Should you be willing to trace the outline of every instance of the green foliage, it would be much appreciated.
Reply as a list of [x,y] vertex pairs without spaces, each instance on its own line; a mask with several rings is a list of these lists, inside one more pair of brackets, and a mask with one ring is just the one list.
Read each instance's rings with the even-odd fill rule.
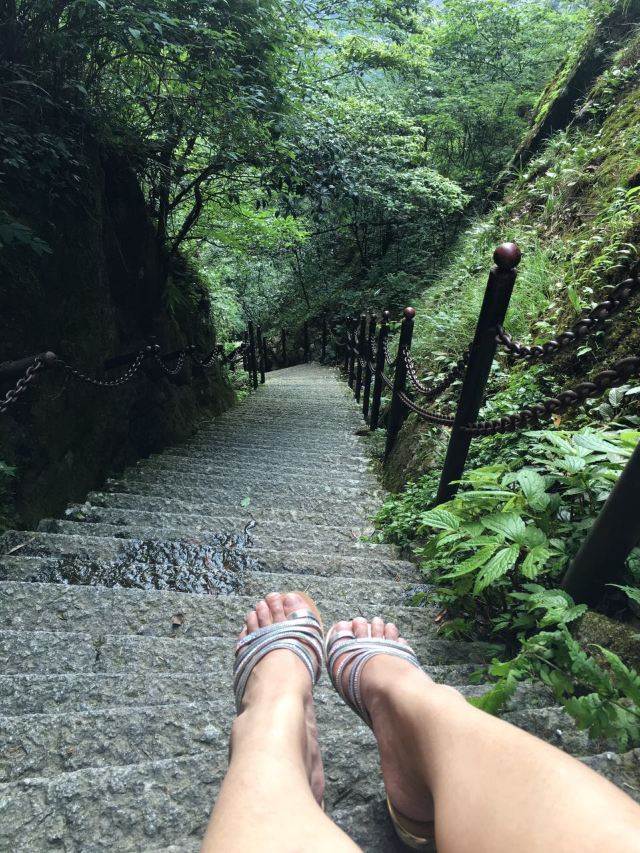
[[473,704],[491,713],[497,713],[505,704],[521,681],[531,679],[539,680],[549,687],[581,729],[587,730],[592,738],[614,738],[618,747],[623,750],[640,744],[640,675],[621,660],[618,655],[600,646],[594,646],[593,654],[586,650],[572,637],[563,620],[558,622],[559,627],[553,631],[542,631],[524,641],[517,656],[506,663],[495,659],[488,672],[499,680],[486,695],[471,700]]

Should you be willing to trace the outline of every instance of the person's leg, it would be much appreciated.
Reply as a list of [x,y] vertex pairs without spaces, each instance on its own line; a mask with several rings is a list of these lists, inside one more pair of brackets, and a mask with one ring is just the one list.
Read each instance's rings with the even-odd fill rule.
[[[245,691],[241,712],[233,724],[230,765],[214,808],[202,848],[202,853],[322,853],[353,853],[359,849],[324,813],[320,805],[324,791],[324,777],[318,741],[309,673],[299,658],[289,650],[277,648],[255,666]],[[289,613],[309,606],[300,596],[273,593],[248,614],[241,637],[262,627],[284,621]]]
[[[640,851],[640,807],[623,792],[572,757],[505,722],[473,708],[455,689],[437,684],[406,661],[383,654],[368,661],[361,676],[361,694],[378,741],[384,779],[390,801],[410,831],[417,835],[428,835],[428,823],[434,816],[438,853],[515,853],[590,853]],[[350,630],[362,638],[369,635],[369,622],[359,619],[338,623],[335,631]],[[398,641],[398,629],[374,618],[370,635]],[[346,667],[342,680],[345,685],[351,667]]]

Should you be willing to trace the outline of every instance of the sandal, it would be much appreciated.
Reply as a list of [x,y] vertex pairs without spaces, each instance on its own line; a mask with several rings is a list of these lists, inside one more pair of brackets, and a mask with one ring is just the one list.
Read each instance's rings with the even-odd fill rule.
[[[372,728],[371,719],[362,701],[360,683],[362,672],[367,662],[376,656],[386,654],[401,658],[421,670],[420,664],[414,651],[408,645],[392,640],[371,637],[357,638],[352,631],[329,632],[325,641],[325,657],[327,670],[332,684],[346,704],[353,709],[368,727]],[[409,849],[421,851],[434,850],[435,832],[432,824],[425,829],[421,826],[422,835],[417,835],[410,831],[407,825],[414,823],[398,813],[387,796],[387,809],[396,834],[402,843]],[[342,672],[351,664],[347,687],[343,686]],[[345,657],[334,672],[336,659]]]
[[238,641],[234,666],[234,689],[237,713],[240,713],[242,699],[250,676],[255,666],[269,653],[277,649],[287,649],[295,653],[307,667],[314,687],[320,677],[324,657],[323,650],[323,630],[320,614],[313,600],[301,592],[296,592],[308,603],[308,609],[300,609],[292,612],[285,621],[260,628]]

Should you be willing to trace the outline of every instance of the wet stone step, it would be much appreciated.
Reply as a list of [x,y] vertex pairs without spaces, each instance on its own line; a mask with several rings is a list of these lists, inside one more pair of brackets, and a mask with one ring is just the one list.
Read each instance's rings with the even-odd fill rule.
[[307,452],[300,453],[281,448],[266,455],[256,452],[251,448],[235,451],[231,451],[223,447],[209,448],[205,445],[194,447],[188,444],[166,449],[162,455],[149,457],[170,461],[177,460],[190,460],[195,463],[204,459],[229,467],[238,468],[252,466],[252,470],[259,471],[274,468],[281,471],[298,470],[303,463],[309,469],[342,471],[359,473],[370,469],[371,461],[368,457],[333,452],[329,453],[311,454]]
[[[57,562],[47,564],[59,573],[59,580],[48,581],[110,586],[117,585],[150,590],[172,588],[187,592],[201,592],[211,594],[234,594],[240,589],[242,575],[248,572],[370,579],[377,576],[389,580],[415,584],[419,577],[412,563],[377,556],[375,550],[358,556],[281,551],[251,547],[248,537],[225,535],[193,536],[191,543],[183,540],[130,539],[35,532],[8,532],[0,541],[0,550],[5,552],[1,562],[10,570],[10,559],[16,557],[50,557]],[[282,577],[282,585],[290,581]]]
[[[243,623],[245,614],[262,596],[277,590],[281,575],[251,574],[244,577],[242,588],[234,598],[166,591],[159,594],[150,594],[136,589],[96,588],[89,586],[57,586],[51,583],[14,581],[0,583],[0,624],[8,630],[64,630],[111,633],[145,634],[175,638],[214,635],[236,635]],[[300,589],[312,596],[319,606],[327,625],[341,619],[378,612],[384,613],[405,631],[436,637],[435,608],[416,608],[407,606],[414,589],[406,590],[400,585],[382,581],[356,581],[351,578],[338,578],[328,590],[325,579],[312,576],[291,576],[291,588]]]
[[[125,523],[92,521],[84,519],[70,520],[44,519],[38,526],[39,532],[59,534],[97,536],[133,540],[151,540],[155,537],[173,541],[184,541],[191,544],[206,543],[208,536],[243,537],[246,532],[243,527],[211,528],[204,522],[169,526],[175,519],[168,518],[156,525],[131,517]],[[282,532],[268,529],[256,523],[248,532],[248,554],[253,547],[285,551],[308,549],[323,554],[370,557],[396,560],[398,552],[394,546],[372,544],[360,541],[354,535],[328,536],[316,527],[303,534],[291,527]]]
[[180,500],[173,497],[162,497],[155,495],[109,492],[91,492],[87,497],[87,502],[81,506],[90,512],[93,508],[106,508],[129,509],[134,511],[165,512],[203,517],[222,517],[229,514],[242,520],[245,525],[253,520],[266,523],[286,524],[293,523],[303,529],[307,526],[318,525],[367,529],[371,526],[369,519],[364,513],[356,514],[351,503],[325,503],[323,511],[314,511],[302,509],[290,509],[270,507],[257,507],[251,501],[247,507],[225,503]]

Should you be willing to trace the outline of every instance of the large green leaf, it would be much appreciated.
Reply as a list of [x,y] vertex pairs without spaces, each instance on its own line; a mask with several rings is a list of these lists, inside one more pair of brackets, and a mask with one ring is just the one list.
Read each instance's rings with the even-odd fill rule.
[[420,515],[419,520],[421,525],[446,530],[457,530],[460,525],[460,519],[452,513],[447,510],[436,508]]
[[545,479],[538,472],[531,468],[523,468],[517,474],[517,481],[529,505],[536,510],[543,510],[547,507],[551,497],[546,493],[546,486]]
[[474,595],[480,593],[498,579],[506,574],[515,564],[519,555],[519,546],[514,544],[497,552],[482,570],[476,579],[474,587]]
[[525,533],[525,523],[519,514],[514,512],[506,512],[502,513],[494,513],[483,518],[482,522],[486,528],[503,535],[507,539],[515,541]]
[[494,543],[481,548],[478,552],[465,560],[457,566],[455,570],[439,577],[439,580],[451,579],[459,577],[469,573],[483,566],[493,555],[499,547],[499,543]]
[[552,553],[543,545],[537,545],[530,550],[522,564],[521,569],[523,576],[529,579],[535,579],[544,567]]

